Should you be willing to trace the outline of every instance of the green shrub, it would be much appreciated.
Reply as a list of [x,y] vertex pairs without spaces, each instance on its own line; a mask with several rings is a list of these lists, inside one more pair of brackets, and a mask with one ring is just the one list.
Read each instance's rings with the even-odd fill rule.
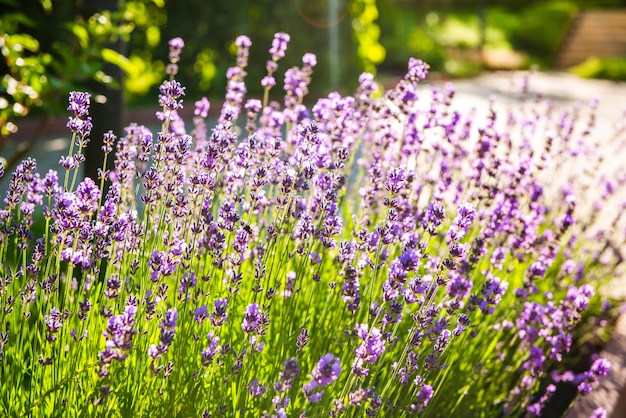
[[590,57],[584,62],[571,68],[569,71],[583,78],[595,78],[619,81],[626,81],[626,57],[610,57],[606,58]]
[[543,4],[534,5],[525,9],[521,13],[518,27],[511,34],[511,39],[514,47],[525,51],[537,57],[547,65],[552,65],[560,49],[569,27],[578,9],[575,5],[569,2],[554,1]]

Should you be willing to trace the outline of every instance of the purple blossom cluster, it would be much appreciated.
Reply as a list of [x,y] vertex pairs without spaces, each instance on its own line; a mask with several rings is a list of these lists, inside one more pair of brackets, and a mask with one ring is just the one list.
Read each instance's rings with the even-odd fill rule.
[[[563,367],[580,345],[581,333],[603,328],[614,309],[598,290],[605,278],[617,277],[623,264],[624,213],[607,217],[609,226],[598,226],[599,217],[626,182],[623,170],[596,189],[572,172],[594,156],[589,145],[596,104],[585,119],[581,108],[561,110],[540,100],[503,111],[494,98],[485,110],[456,108],[454,85],[421,86],[429,65],[410,58],[406,75],[393,87],[382,93],[372,74],[363,73],[353,97],[332,92],[308,108],[305,100],[318,58],[307,52],[300,66],[285,70],[282,101],[269,98],[291,37],[277,33],[268,52],[263,98],[249,97],[245,81],[251,43],[246,35],[235,39],[236,64],[228,69],[226,99],[214,118],[208,98],[197,100],[190,132],[179,114],[187,90],[175,79],[184,43],[179,37],[169,41],[168,79],[159,87],[159,133],[133,123],[122,132],[104,134],[104,154],[115,158],[112,171],[101,170],[100,185],[90,178],[60,182],[55,170],[40,178],[34,160],[27,159],[14,171],[0,215],[0,375],[15,378],[14,388],[0,381],[0,413],[24,415],[46,414],[48,405],[60,414],[144,414],[222,416],[335,416],[458,415],[470,410],[486,414],[539,416],[564,382],[575,385],[583,397],[611,370],[607,360],[595,356],[588,371],[574,372]],[[60,165],[71,171],[79,166],[90,129],[88,92],[70,95],[70,128],[79,151],[65,156]],[[586,214],[587,193],[600,191]]]
[[178,65],[177,65],[180,60],[180,54],[185,45],[183,39],[179,37],[171,38],[168,43],[169,49],[169,62],[166,68],[166,73],[173,77],[177,75],[178,71]]
[[128,357],[128,353],[133,347],[132,342],[133,336],[138,332],[134,328],[137,309],[136,305],[130,304],[124,308],[123,314],[109,316],[108,323],[103,335],[106,338],[105,347],[98,355],[99,359],[99,369],[98,374],[101,376],[107,376],[109,372],[108,368],[114,360],[120,362],[124,361]]
[[72,133],[78,135],[78,141],[84,140],[89,136],[92,127],[91,118],[89,116],[89,111],[91,95],[86,92],[70,92],[68,111],[72,112],[73,116],[69,117],[67,126]]
[[341,372],[340,360],[331,353],[327,353],[320,358],[310,375],[312,380],[303,386],[303,390],[308,400],[312,403],[317,403],[321,401],[324,391],[322,388],[334,383],[338,379]]
[[361,325],[357,325],[356,332],[358,336],[362,341],[356,350],[356,357],[352,365],[352,372],[358,375],[365,375],[369,374],[369,368],[363,367],[365,363],[375,364],[380,356],[383,354],[385,347],[385,340],[380,330],[374,327],[368,331],[367,325],[359,324]]

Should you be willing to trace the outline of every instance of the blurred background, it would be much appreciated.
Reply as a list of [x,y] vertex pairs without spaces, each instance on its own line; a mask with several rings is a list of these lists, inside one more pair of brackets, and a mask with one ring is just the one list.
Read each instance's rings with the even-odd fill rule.
[[[584,77],[626,80],[626,1],[620,0],[195,0],[0,0],[0,133],[3,145],[17,131],[20,117],[30,115],[44,122],[56,115],[65,115],[69,90],[95,91],[95,104],[107,101],[111,109],[155,108],[159,85],[165,76],[169,39],[180,35],[187,44],[182,54],[178,78],[187,88],[186,104],[202,96],[220,99],[224,94],[226,69],[234,64],[235,38],[243,33],[252,39],[247,81],[249,93],[258,95],[273,34],[279,31],[290,33],[291,38],[286,57],[279,64],[282,70],[301,63],[302,54],[314,52],[319,57],[311,88],[311,97],[318,97],[333,90],[351,94],[362,71],[372,71],[384,85],[403,75],[409,57],[413,56],[430,63],[432,80],[471,77],[488,70],[526,69],[536,65],[540,69],[569,71]],[[110,114],[107,119],[115,131],[121,121],[115,122],[116,115]],[[46,130],[46,123],[42,122],[32,135]]]

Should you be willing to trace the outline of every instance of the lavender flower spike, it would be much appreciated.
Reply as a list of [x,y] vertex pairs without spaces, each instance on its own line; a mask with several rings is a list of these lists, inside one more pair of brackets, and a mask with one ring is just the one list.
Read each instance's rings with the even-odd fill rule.
[[311,376],[318,386],[327,386],[337,380],[341,371],[340,360],[332,354],[328,353],[321,357],[311,374]]
[[463,203],[460,207],[457,215],[453,222],[448,232],[448,238],[449,242],[454,241],[459,241],[464,237],[472,223],[476,214],[476,210],[474,205],[470,203]]
[[356,356],[352,366],[353,372],[359,375],[368,375],[370,370],[364,367],[365,363],[375,364],[385,350],[385,341],[382,332],[377,328],[373,326],[369,332],[367,324],[358,324],[356,327],[356,331],[357,335],[362,341],[358,348],[355,350]]
[[75,117],[79,118],[85,116],[89,115],[90,99],[91,95],[87,92],[81,92],[71,91],[69,98],[69,105],[67,109],[73,113]]
[[406,79],[414,82],[419,80],[423,80],[426,76],[428,72],[429,65],[425,63],[421,60],[410,57],[408,64],[408,71],[405,77]]
[[288,44],[290,40],[290,36],[285,33],[280,32],[275,34],[272,42],[272,46],[269,51],[272,56],[272,61],[277,61],[285,56],[285,52],[287,48],[287,44]]
[[242,328],[244,332],[250,333],[261,334],[263,331],[266,324],[267,326],[267,314],[263,313],[260,309],[259,304],[253,303],[248,305],[245,311],[245,315],[244,319],[242,323]]

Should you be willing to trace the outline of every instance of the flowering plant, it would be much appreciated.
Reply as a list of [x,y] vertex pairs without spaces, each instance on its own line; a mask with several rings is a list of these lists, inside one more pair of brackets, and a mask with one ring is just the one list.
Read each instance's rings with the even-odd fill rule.
[[[593,127],[595,103],[585,121],[580,112],[559,111],[542,101],[512,108],[504,117],[494,101],[486,114],[454,110],[452,84],[428,93],[418,87],[429,66],[411,58],[406,76],[381,97],[372,74],[362,74],[354,97],[331,93],[308,109],[303,103],[316,61],[313,54],[305,54],[302,67],[285,71],[283,105],[271,98],[280,59],[284,56],[290,36],[279,32],[271,46],[263,99],[245,98],[249,38],[237,37],[237,64],[229,70],[226,97],[213,130],[207,130],[208,100],[197,101],[190,134],[179,115],[185,90],[175,79],[183,40],[170,40],[169,78],[160,87],[158,116],[163,128],[155,135],[144,126],[130,125],[119,139],[111,131],[104,136],[105,161],[98,180],[76,178],[91,129],[88,92],[70,94],[72,148],[60,162],[66,173],[62,182],[54,170],[40,178],[34,160],[25,160],[14,173],[1,215],[0,409],[4,415],[121,416],[322,416],[387,416],[391,415],[464,416],[539,415],[560,382],[572,382],[584,394],[611,368],[606,359],[595,358],[589,370],[578,374],[564,369],[580,323],[601,320],[609,306],[595,288],[618,273],[622,262],[612,233],[622,222],[619,213],[603,233],[592,233],[598,212],[616,189],[616,182],[604,181],[605,191],[589,217],[578,204],[577,193],[588,191],[586,180],[566,171],[565,161],[590,158],[585,140]],[[114,171],[103,169],[115,146]],[[40,216],[45,224],[40,234],[36,225]]]

